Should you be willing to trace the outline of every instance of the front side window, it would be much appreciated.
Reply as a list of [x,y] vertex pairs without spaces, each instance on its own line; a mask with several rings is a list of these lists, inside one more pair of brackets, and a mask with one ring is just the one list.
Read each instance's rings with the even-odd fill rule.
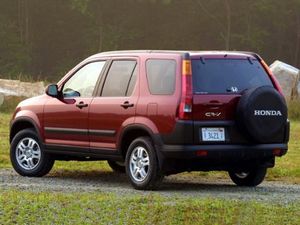
[[63,96],[67,98],[70,97],[92,97],[97,81],[105,64],[105,61],[100,61],[96,62],[93,62],[88,64],[84,66],[75,73],[65,84],[63,88]]
[[176,62],[175,60],[163,59],[148,59],[146,65],[147,72],[148,86],[151,94],[158,95],[171,95],[173,94],[175,89],[176,71]]
[[136,70],[135,70],[137,63],[135,60],[116,60],[114,61],[113,61],[108,73],[103,89],[102,94],[102,96],[107,97],[127,96],[131,94],[132,91],[136,81]]

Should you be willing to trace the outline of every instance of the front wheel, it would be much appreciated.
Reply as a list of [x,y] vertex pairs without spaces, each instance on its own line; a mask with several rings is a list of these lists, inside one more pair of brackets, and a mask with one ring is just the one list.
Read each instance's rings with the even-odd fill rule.
[[157,188],[163,177],[159,169],[158,161],[157,159],[156,152],[150,138],[148,137],[141,137],[134,140],[130,145],[127,151],[125,165],[126,163],[126,172],[129,179],[131,183],[135,189],[144,190],[151,190]]
[[253,187],[258,185],[263,182],[264,179],[267,171],[267,168],[258,168],[254,169],[245,171],[230,171],[228,172],[231,179],[236,185],[241,186],[246,186]]
[[11,143],[10,153],[10,157],[12,165],[16,172],[23,176],[36,177],[44,176],[50,171],[54,164],[54,160],[51,156],[44,152],[43,146],[36,132],[32,129],[24,129],[16,134]]

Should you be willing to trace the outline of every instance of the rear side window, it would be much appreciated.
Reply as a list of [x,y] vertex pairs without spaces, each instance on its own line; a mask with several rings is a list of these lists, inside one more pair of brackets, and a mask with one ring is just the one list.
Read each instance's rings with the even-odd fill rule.
[[216,94],[223,93],[238,92],[239,93],[246,89],[259,86],[273,86],[271,81],[264,69],[258,61],[253,59],[250,60],[246,59],[208,59],[202,60],[192,60],[192,66],[193,88],[195,93],[203,94],[207,94],[211,93]]
[[128,89],[131,93],[135,85],[136,80],[136,76],[135,69],[137,63],[133,60],[117,60],[112,63],[110,68],[103,88],[102,95],[107,97],[110,96],[127,96],[132,94],[128,92]]
[[137,75],[137,68],[139,67],[135,66],[135,68],[129,82],[128,87],[126,92],[126,96],[130,96],[132,93],[134,89],[136,83]]
[[175,89],[176,67],[176,62],[175,60],[163,59],[149,59],[146,63],[148,86],[151,94],[158,95],[169,95],[173,94]]

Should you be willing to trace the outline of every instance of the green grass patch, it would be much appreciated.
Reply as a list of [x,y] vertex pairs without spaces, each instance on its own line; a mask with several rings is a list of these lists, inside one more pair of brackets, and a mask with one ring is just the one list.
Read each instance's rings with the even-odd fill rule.
[[295,100],[288,103],[288,110],[289,118],[292,120],[300,120],[300,100]]
[[3,104],[0,107],[0,111],[1,113],[5,113],[12,114],[14,111],[19,102],[20,102],[26,98],[24,97],[8,96],[9,97],[5,97]]
[[297,183],[300,183],[300,122],[298,121],[291,121],[291,129],[289,145],[289,149],[288,154],[280,158],[276,158],[276,163],[275,167],[269,170],[268,173],[268,178],[272,180],[285,180]]
[[274,203],[266,203],[250,201],[216,199],[212,198],[191,198],[163,197],[154,194],[140,195],[135,196],[88,192],[82,193],[73,192],[69,193],[51,192],[52,193],[14,190],[3,190],[0,196],[0,218],[1,224],[165,224],[245,224],[258,225],[279,224],[300,224],[300,202],[296,202],[286,205]]
[[9,131],[9,123],[11,116],[10,114],[0,112],[0,168],[5,168],[10,167],[9,154],[9,137],[8,139]]

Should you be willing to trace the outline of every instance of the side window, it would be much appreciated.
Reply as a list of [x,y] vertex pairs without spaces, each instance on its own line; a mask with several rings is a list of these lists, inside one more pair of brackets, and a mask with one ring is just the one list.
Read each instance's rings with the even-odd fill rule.
[[133,60],[114,60],[110,68],[103,88],[102,95],[106,97],[111,96],[126,96],[126,94],[130,92],[128,92],[129,86],[129,82],[131,83],[132,78],[136,79],[133,77],[135,68],[137,63]]
[[176,71],[176,62],[175,60],[163,59],[149,59],[146,63],[148,86],[151,94],[158,95],[169,95],[173,94],[175,89]]
[[130,96],[132,93],[134,89],[136,82],[137,75],[138,73],[138,69],[137,65],[136,65],[131,77],[130,81],[129,82],[126,94],[126,96]]
[[101,61],[97,62],[93,62],[88,64],[84,66],[75,73],[64,85],[63,89],[63,93],[64,97],[68,98],[69,97],[92,97],[95,86],[103,68],[105,64],[105,61]]

